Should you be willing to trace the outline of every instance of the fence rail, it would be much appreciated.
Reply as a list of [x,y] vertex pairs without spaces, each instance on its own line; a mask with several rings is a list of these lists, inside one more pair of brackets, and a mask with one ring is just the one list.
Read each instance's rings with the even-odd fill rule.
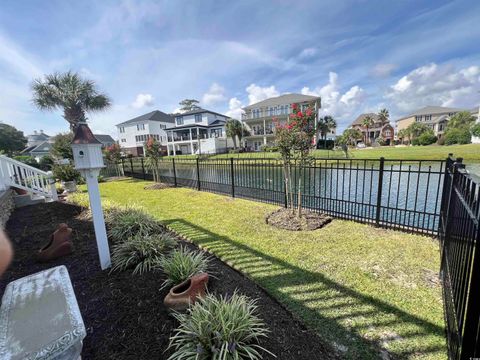
[[[441,189],[445,172],[445,161],[365,159],[329,159],[316,159],[308,166],[300,167],[293,164],[291,169],[293,182],[295,184],[293,200],[296,205],[298,201],[298,180],[301,179],[300,185],[302,196],[301,201],[305,208],[330,214],[336,217],[369,223],[384,227],[434,235],[438,233],[440,214]],[[160,179],[175,186],[181,186],[285,206],[287,198],[283,173],[283,162],[279,159],[248,159],[234,158],[212,159],[174,159],[161,160],[159,167]],[[152,172],[141,157],[122,160],[122,167],[125,175],[147,180],[153,180]]]
[[480,185],[473,180],[466,171],[461,159],[453,160],[447,160],[440,221],[439,234],[442,250],[441,273],[449,354],[449,358],[463,360],[480,358],[480,223]]

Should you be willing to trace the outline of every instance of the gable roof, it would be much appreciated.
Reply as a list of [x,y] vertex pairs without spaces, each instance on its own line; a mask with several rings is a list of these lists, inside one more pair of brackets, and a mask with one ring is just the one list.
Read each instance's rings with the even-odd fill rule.
[[33,134],[27,135],[27,137],[29,141],[42,141],[47,140],[51,137],[50,136],[42,132],[42,133]]
[[161,122],[174,123],[174,118],[170,115],[165,113],[158,110],[154,110],[154,111],[148,113],[134,118],[118,124],[115,126],[117,126],[144,121],[157,121]]
[[265,100],[249,105],[243,108],[243,110],[248,110],[254,108],[270,106],[282,105],[295,103],[310,102],[321,99],[320,97],[308,95],[299,94],[295,93],[290,93],[275,97],[269,98]]
[[379,121],[379,119],[378,114],[372,113],[365,113],[360,115],[352,122],[351,126],[356,125],[362,125],[363,127],[363,122],[366,117],[368,116],[372,117],[373,121],[375,122]]
[[35,153],[42,153],[49,152],[52,147],[52,143],[48,141],[45,141],[39,144],[29,151],[28,151],[30,154]]
[[415,116],[430,115],[437,115],[441,114],[458,112],[465,111],[465,109],[458,108],[454,108],[438,106],[426,106],[422,108],[417,110],[412,113],[397,120],[395,121],[398,121]]
[[102,143],[115,143],[115,141],[110,135],[98,134],[94,134],[94,137],[99,141]]
[[228,118],[228,116],[215,112],[201,108],[197,108],[199,109],[196,109],[182,113],[176,113],[172,115],[175,116],[181,116],[197,114],[202,113],[210,113],[216,115],[217,115]]

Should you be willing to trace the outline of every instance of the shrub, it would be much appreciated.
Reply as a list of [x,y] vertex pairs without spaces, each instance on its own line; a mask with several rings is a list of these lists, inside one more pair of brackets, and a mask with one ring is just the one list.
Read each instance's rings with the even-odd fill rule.
[[189,249],[182,247],[179,249],[175,249],[167,256],[162,258],[160,262],[160,266],[164,273],[166,274],[167,278],[162,284],[162,288],[179,284],[196,274],[207,272],[210,260],[208,258],[203,252],[187,250]]
[[262,151],[265,152],[278,152],[279,149],[278,146],[272,145],[273,146],[267,145],[262,145],[261,148]]
[[146,236],[161,232],[163,229],[162,225],[159,223],[152,217],[139,208],[132,206],[117,208],[119,207],[114,207],[107,212],[106,221],[109,227],[108,234],[113,241],[123,241],[134,236]]
[[169,347],[175,350],[168,360],[181,359],[215,360],[224,359],[249,359],[253,360],[262,359],[261,351],[270,352],[258,345],[258,339],[267,336],[268,331],[263,321],[256,316],[257,310],[256,301],[235,293],[230,297],[216,297],[210,294],[197,302],[185,313],[174,313],[175,318],[179,321],[180,325],[170,339]]
[[159,234],[154,234],[146,236],[137,235],[130,238],[125,241],[113,246],[112,253],[112,271],[124,271],[130,268],[133,268],[133,274],[141,274],[151,270],[158,266],[161,256],[172,248],[176,244],[176,240],[173,237],[166,233]]
[[447,130],[445,134],[445,144],[447,145],[458,144],[467,144],[471,142],[471,134],[468,128],[450,128],[452,129],[447,129]]
[[473,125],[470,130],[473,136],[480,137],[480,123],[477,123]]
[[433,131],[427,131],[423,133],[416,138],[412,140],[412,145],[419,145],[423,146],[432,144],[436,142],[437,141],[437,137],[434,135]]
[[53,173],[55,177],[56,178],[61,180],[62,181],[66,182],[71,181],[75,181],[78,183],[80,183],[82,179],[80,174],[71,164],[68,164],[64,165],[55,165],[53,168]]

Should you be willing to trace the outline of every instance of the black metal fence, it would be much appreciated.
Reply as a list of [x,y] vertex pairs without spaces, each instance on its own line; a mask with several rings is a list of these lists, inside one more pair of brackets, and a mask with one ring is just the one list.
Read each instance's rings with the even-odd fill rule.
[[[374,224],[385,227],[435,235],[438,231],[443,180],[445,169],[445,161],[365,159],[330,159],[315,159],[310,165],[305,167],[293,166],[291,170],[293,183],[295,184],[293,202],[297,204],[299,185],[302,193],[301,201],[305,208],[330,214],[336,217]],[[261,201],[284,206],[287,198],[285,188],[282,160],[276,159],[247,159],[237,158],[204,160],[179,158],[162,160],[159,167],[161,181],[177,186],[183,186],[243,198]],[[143,158],[123,159],[122,165],[125,175],[147,180],[153,180],[152,172]]]
[[443,284],[443,292],[449,354],[449,358],[462,360],[480,358],[480,242],[480,185],[471,178],[466,171],[461,159],[454,160],[447,159],[440,220],[439,235],[442,247],[441,277]]

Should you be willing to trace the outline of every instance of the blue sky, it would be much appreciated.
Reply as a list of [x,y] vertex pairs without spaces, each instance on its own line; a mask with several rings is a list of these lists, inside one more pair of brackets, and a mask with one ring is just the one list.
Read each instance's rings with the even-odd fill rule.
[[354,1],[207,1],[27,1],[3,0],[0,10],[0,121],[11,124],[28,133],[41,128],[51,135],[69,128],[59,112],[41,112],[32,105],[30,86],[33,79],[55,71],[73,70],[96,81],[99,88],[112,98],[113,106],[109,111],[89,115],[91,126],[96,132],[116,134],[114,124],[155,109],[172,113],[183,98],[197,98],[205,108],[239,117],[241,107],[268,97],[288,92],[322,95],[323,113],[335,116],[342,130],[361,113],[387,107],[393,119],[425,105],[438,105],[472,108],[480,104],[480,1],[446,1],[442,0]]

